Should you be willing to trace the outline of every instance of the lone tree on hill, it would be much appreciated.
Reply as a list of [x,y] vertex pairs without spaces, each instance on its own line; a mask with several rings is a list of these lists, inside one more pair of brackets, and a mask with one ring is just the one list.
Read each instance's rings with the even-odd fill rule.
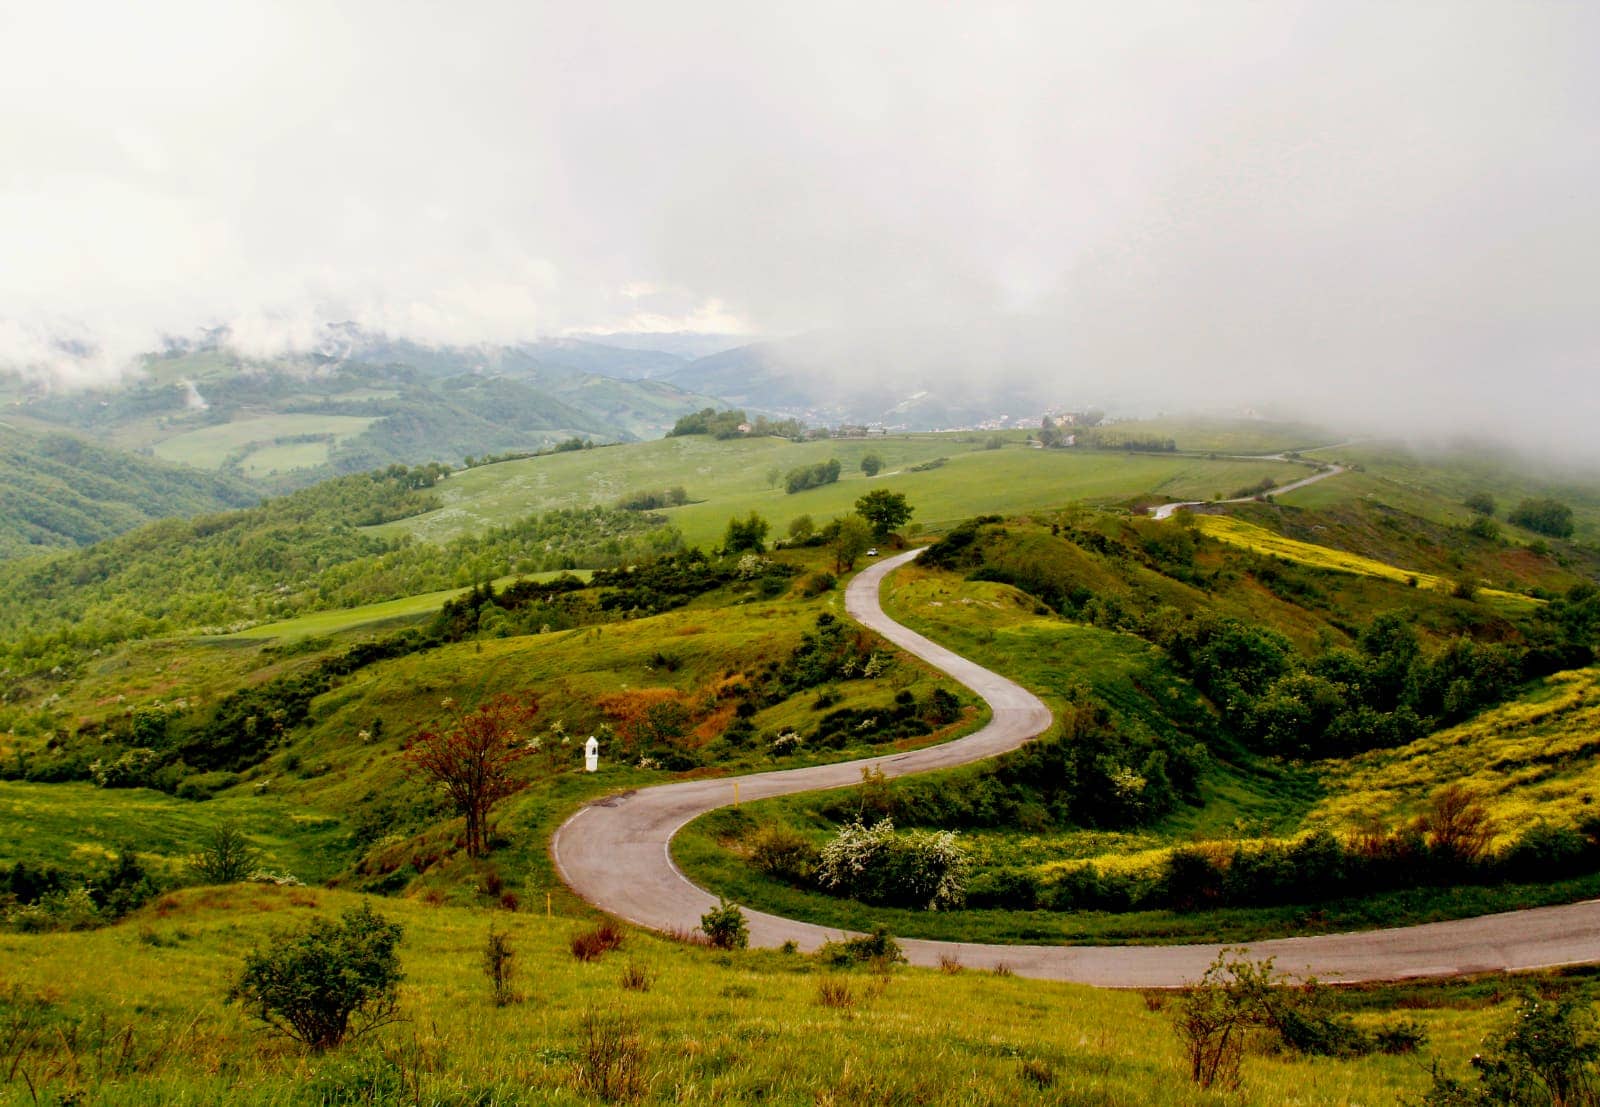
[[881,457],[874,453],[870,453],[861,458],[860,467],[861,471],[869,477],[873,477],[882,469],[883,463]]
[[741,520],[737,517],[730,517],[724,539],[724,549],[726,553],[731,554],[749,551],[761,554],[765,550],[764,541],[770,529],[769,523],[756,512],[752,510],[746,519]]
[[1470,494],[1464,498],[1463,505],[1477,515],[1491,517],[1495,514],[1497,506],[1493,496],[1486,492],[1479,491]]
[[447,730],[430,730],[420,733],[408,744],[404,756],[415,772],[442,785],[466,823],[465,846],[469,858],[486,856],[489,811],[495,803],[521,789],[526,784],[512,775],[516,765],[534,752],[519,732],[536,716],[537,701],[503,694],[483,703],[472,714],[457,714],[455,727]]
[[881,543],[891,533],[910,519],[914,510],[907,502],[904,494],[878,488],[859,498],[855,504],[856,512],[870,524],[874,538]]
[[853,568],[855,562],[866,550],[872,542],[871,532],[866,522],[856,514],[832,520],[824,530],[828,546],[834,557],[835,572],[840,572]]
[[1523,499],[1508,516],[1509,522],[1544,535],[1559,538],[1569,538],[1575,529],[1572,509],[1566,504],[1553,498]]

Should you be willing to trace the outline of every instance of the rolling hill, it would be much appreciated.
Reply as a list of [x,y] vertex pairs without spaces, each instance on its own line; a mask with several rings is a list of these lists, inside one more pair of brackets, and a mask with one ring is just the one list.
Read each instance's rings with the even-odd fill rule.
[[88,545],[159,518],[245,507],[260,495],[236,479],[106,449],[66,433],[36,433],[0,423],[0,558]]
[[567,340],[516,347],[434,348],[343,332],[331,336],[325,352],[266,360],[246,358],[219,344],[176,349],[146,359],[142,376],[114,389],[17,397],[11,409],[31,425],[91,434],[108,445],[230,475],[272,490],[300,487],[330,476],[389,464],[458,463],[465,457],[538,450],[575,437],[607,442],[659,437],[681,415],[719,401],[653,378],[685,362],[674,355]]

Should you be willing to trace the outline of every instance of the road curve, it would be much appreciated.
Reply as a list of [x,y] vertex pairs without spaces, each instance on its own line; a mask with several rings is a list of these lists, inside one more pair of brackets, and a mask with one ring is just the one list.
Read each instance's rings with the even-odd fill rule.
[[[716,899],[689,881],[670,858],[670,838],[693,818],[733,802],[735,781],[741,802],[852,785],[869,764],[895,776],[970,763],[1015,748],[1048,729],[1052,718],[1043,703],[1027,690],[892,621],[879,607],[878,590],[883,577],[921,552],[912,551],[872,565],[853,579],[846,593],[846,611],[863,624],[980,694],[991,705],[992,721],[969,737],[919,750],[834,764],[709,780],[685,781],[603,798],[584,807],[561,826],[550,842],[555,866],[570,888],[591,904],[637,925],[664,932],[691,931]],[[1600,960],[1600,901],[1592,901],[1404,928],[1249,942],[1251,957],[1274,957],[1277,969],[1333,983],[1532,969]],[[1123,946],[1000,945],[901,939],[910,962],[931,967],[947,956],[976,969],[1004,964],[1018,975],[1115,987],[1175,987],[1197,979],[1222,947],[1215,945]],[[752,946],[774,947],[791,940],[808,951],[840,931],[747,909]]]
[[[1348,471],[1348,467],[1336,464],[1331,464],[1306,478],[1267,490],[1264,495],[1275,496],[1294,491]],[[1158,520],[1166,519],[1179,509],[1219,504],[1247,503],[1256,500],[1255,495],[1212,501],[1195,501],[1157,505],[1150,509],[1151,516]],[[1288,460],[1279,454],[1252,460]]]

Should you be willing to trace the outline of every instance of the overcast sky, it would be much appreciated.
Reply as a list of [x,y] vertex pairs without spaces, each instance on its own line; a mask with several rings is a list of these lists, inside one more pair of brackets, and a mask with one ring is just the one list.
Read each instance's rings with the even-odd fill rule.
[[226,323],[242,345],[263,352],[312,344],[322,323],[343,320],[422,341],[501,342],[582,329],[690,329],[782,333],[965,325],[1021,371],[1170,392],[1175,406],[1208,398],[1231,402],[1258,390],[1320,408],[1553,421],[1562,440],[1588,438],[1600,410],[1600,9],[1589,2],[1470,2],[906,4],[236,3],[0,3],[0,360],[78,380],[115,371],[163,336]]

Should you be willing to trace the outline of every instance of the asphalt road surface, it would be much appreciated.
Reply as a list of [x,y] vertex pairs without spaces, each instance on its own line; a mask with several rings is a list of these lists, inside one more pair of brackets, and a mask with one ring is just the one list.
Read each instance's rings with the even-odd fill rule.
[[[1211,504],[1232,504],[1254,502],[1256,495],[1212,501],[1195,501],[1157,505],[1150,509],[1151,516],[1158,520],[1166,520],[1179,509],[1204,506]],[[1267,490],[1266,495],[1275,496],[1297,490],[1347,471],[1347,467],[1331,463],[1327,468],[1321,469],[1312,475],[1290,483]],[[1280,454],[1251,460],[1288,460]]]
[[[740,802],[858,784],[863,766],[877,766],[889,777],[961,765],[1009,751],[1045,731],[1052,721],[1047,707],[1030,692],[890,620],[877,602],[882,578],[920,553],[913,551],[874,564],[853,578],[846,595],[846,609],[856,620],[967,686],[991,705],[992,721],[969,737],[919,750],[849,762],[710,780],[685,781],[603,798],[583,808],[559,828],[550,845],[557,869],[574,891],[594,906],[637,925],[666,933],[692,931],[716,899],[689,881],[671,860],[669,844],[676,831],[700,814],[735,802],[735,781]],[[1278,970],[1333,983],[1530,969],[1600,960],[1600,900],[1404,928],[1248,942],[1251,958],[1274,957]],[[982,944],[899,939],[911,963],[932,966],[948,955],[973,968],[1009,967],[1016,975],[1117,987],[1174,987],[1197,980],[1222,947],[1215,945],[1093,946]],[[791,940],[808,951],[841,931],[746,909],[752,946],[775,947]]]

